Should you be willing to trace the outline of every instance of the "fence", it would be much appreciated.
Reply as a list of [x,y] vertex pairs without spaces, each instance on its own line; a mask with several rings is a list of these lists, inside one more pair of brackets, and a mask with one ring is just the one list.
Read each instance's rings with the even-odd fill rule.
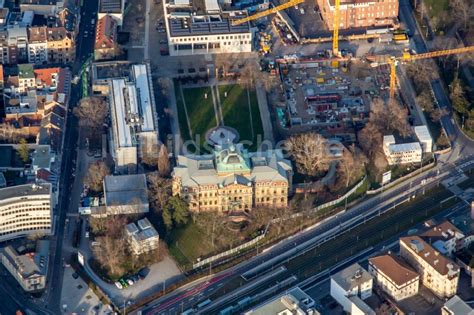
[[219,259],[233,254],[245,248],[252,246],[265,237],[266,233],[266,230],[265,233],[257,237],[246,243],[242,244],[241,245],[226,251],[213,256],[206,259],[202,260],[197,263],[193,264],[193,269],[195,269],[212,262]]

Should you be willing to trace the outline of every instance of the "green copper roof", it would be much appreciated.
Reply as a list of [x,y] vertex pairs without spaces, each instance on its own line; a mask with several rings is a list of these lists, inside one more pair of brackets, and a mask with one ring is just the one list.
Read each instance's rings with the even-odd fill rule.
[[232,144],[227,146],[221,147],[216,147],[214,154],[216,166],[217,173],[246,173],[251,171],[250,160],[248,156],[248,152],[240,146]]

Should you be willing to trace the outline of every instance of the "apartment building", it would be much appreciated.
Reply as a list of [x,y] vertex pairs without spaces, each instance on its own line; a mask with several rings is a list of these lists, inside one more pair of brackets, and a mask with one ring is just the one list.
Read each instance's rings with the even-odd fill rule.
[[371,315],[375,315],[375,312],[363,301],[371,296],[372,296],[373,278],[370,274],[357,263],[356,263],[331,276],[330,285],[330,295],[343,307],[344,311],[354,315],[358,314]]
[[149,66],[144,64],[131,66],[130,76],[127,78],[111,79],[109,83],[109,101],[112,121],[111,132],[111,148],[113,148],[112,155],[114,159],[117,170],[122,173],[134,173],[138,163],[138,159],[149,146],[157,143],[158,137],[158,126],[155,105]]
[[369,258],[368,272],[373,276],[378,287],[379,287],[389,295],[396,301],[399,301],[418,294],[420,276],[407,264],[399,258],[390,254]]
[[94,47],[94,60],[106,60],[115,58],[118,49],[117,38],[117,23],[111,15],[105,15],[97,21],[96,30],[96,35]]
[[144,253],[150,252],[159,248],[159,236],[156,230],[146,217],[145,219],[138,220],[136,224],[134,222],[127,224],[125,228],[127,237],[132,252],[136,255],[140,255]]
[[205,0],[203,5],[202,1],[192,0],[174,0],[164,5],[164,12],[169,49],[169,54],[173,56],[182,55],[207,54],[230,53],[251,52],[252,44],[252,33],[249,22],[238,25],[232,25],[234,20],[248,16],[246,11],[227,11],[222,8],[217,0]]
[[383,137],[383,149],[384,153],[389,165],[393,165],[415,163],[420,163],[422,160],[422,148],[419,142],[401,143],[397,144],[393,135],[389,135]]
[[9,64],[10,62],[9,54],[8,41],[8,31],[6,30],[0,30],[0,64],[5,65]]
[[7,34],[8,59],[8,63],[11,64],[28,63],[28,36],[26,27],[22,27],[16,24],[14,27],[8,29]]
[[39,240],[37,243],[35,252],[20,255],[11,245],[0,249],[0,260],[4,266],[26,292],[31,293],[39,292],[45,289],[46,285],[46,280],[49,262],[49,249],[50,245],[48,240]]
[[421,278],[422,284],[429,289],[436,295],[441,298],[448,298],[456,295],[460,271],[459,266],[454,262],[441,254],[419,236],[409,236],[400,238],[400,255],[420,274]]
[[67,64],[73,62],[75,57],[75,47],[73,38],[71,33],[67,31],[64,27],[52,27],[47,29],[47,41],[48,61],[51,63],[63,64]]
[[[398,20],[399,0],[341,0],[339,15],[340,29],[378,27],[384,27],[398,25]],[[318,5],[323,19],[330,30],[334,30],[334,22],[335,0],[317,0]]]
[[434,226],[425,232],[419,235],[422,238],[439,252],[444,255],[451,256],[454,252],[462,249],[469,245],[467,242],[468,240],[464,234],[455,226],[447,220],[438,225]]
[[288,203],[288,194],[292,184],[292,169],[290,161],[283,158],[282,150],[271,150],[255,153],[249,153],[239,144],[226,144],[216,147],[212,154],[204,155],[180,155],[177,160],[177,164],[173,171],[173,182],[172,187],[173,195],[178,195],[188,202],[191,211],[212,211],[223,212],[249,210],[258,206],[279,207],[286,207]]
[[52,231],[52,189],[51,184],[44,184],[40,185],[32,184],[13,186],[0,189],[0,242],[39,233],[49,235]]
[[41,27],[28,27],[28,62],[34,64],[42,64],[47,63],[48,59],[48,55],[47,46],[48,48],[47,39],[47,29],[46,25]]
[[18,88],[21,93],[23,93],[30,89],[32,89],[36,88],[36,84],[34,72],[33,65],[29,64],[19,64],[18,67],[18,84],[19,84]]

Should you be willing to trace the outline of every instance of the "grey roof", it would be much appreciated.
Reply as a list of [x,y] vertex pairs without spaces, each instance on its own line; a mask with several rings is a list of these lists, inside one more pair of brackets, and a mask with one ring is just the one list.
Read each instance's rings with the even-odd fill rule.
[[34,150],[32,157],[33,157],[32,163],[33,165],[34,166],[38,168],[49,169],[51,165],[51,161],[54,156],[55,155],[51,152],[49,144],[44,146],[40,146]]
[[251,310],[245,314],[259,315],[278,314],[286,310],[291,310],[293,314],[301,314],[301,310],[305,312],[314,305],[314,300],[308,295],[298,287],[296,287],[266,302],[262,305],[258,306]]
[[122,1],[125,1],[123,0],[100,0],[99,8],[99,12],[102,13],[122,13]]
[[8,246],[2,249],[1,250],[2,254],[9,260],[11,264],[15,266],[15,267],[22,277],[26,279],[34,275],[41,275],[46,276],[47,272],[48,265],[49,249],[49,241],[45,240],[37,240],[36,250],[34,255],[19,255],[15,249],[11,246]]
[[132,175],[106,176],[104,179],[104,189],[106,202],[107,206],[128,205],[138,205],[136,204],[148,205],[146,177],[143,173],[136,175]]
[[357,263],[356,263],[335,274],[331,277],[335,282],[345,290],[348,291],[372,279],[372,276],[364,269]]
[[[253,161],[250,174],[241,174],[235,173],[227,175],[218,175],[215,165],[213,155],[196,155],[178,156],[178,164],[174,169],[174,176],[180,177],[184,187],[196,187],[202,185],[221,185],[225,186],[233,183],[236,181],[242,184],[246,184],[250,182],[267,181],[284,181],[288,182],[287,172],[292,170],[290,161],[284,159],[281,150],[270,150],[262,152],[254,153],[249,153],[250,160]],[[207,165],[210,167],[202,167],[202,165]]]
[[449,310],[450,314],[457,315],[473,315],[474,311],[467,303],[462,300],[459,296],[456,295],[450,299],[444,304],[443,308]]
[[135,239],[135,241],[139,242],[153,237],[159,237],[158,233],[155,228],[151,224],[147,218],[145,218],[140,220],[136,223],[133,223],[127,224],[126,229],[128,234]]
[[51,193],[51,184],[46,183],[39,185],[33,184],[19,185],[0,189],[0,202],[12,198],[24,196],[47,195]]

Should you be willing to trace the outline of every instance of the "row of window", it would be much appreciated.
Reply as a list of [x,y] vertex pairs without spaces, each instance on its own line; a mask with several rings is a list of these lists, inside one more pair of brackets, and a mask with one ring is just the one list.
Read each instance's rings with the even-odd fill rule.
[[37,226],[33,226],[26,228],[17,229],[12,231],[2,232],[0,232],[0,236],[12,234],[25,231],[29,231],[44,230],[50,230],[52,226],[48,225],[39,225]]

